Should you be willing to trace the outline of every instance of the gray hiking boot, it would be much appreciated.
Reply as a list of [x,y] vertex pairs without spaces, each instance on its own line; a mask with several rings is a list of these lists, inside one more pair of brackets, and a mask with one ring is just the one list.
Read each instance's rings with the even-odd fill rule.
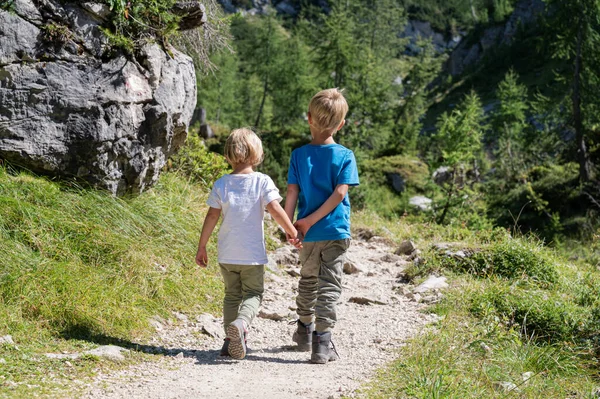
[[230,356],[235,359],[243,359],[246,355],[247,350],[246,343],[246,338],[248,331],[245,326],[245,322],[241,319],[235,319],[227,328],[227,335],[230,341],[229,342],[228,351]]
[[324,364],[330,361],[335,361],[339,359],[339,356],[331,339],[331,332],[318,333],[314,330],[312,337],[312,346],[311,363]]
[[292,340],[297,343],[297,350],[302,351],[311,351],[312,337],[314,330],[314,323],[305,324],[298,320],[297,321],[297,329],[293,335]]

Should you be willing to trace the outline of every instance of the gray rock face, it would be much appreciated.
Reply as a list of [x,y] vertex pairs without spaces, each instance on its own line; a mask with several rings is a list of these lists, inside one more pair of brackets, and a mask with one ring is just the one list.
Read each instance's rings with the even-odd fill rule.
[[454,76],[462,74],[465,70],[479,61],[490,48],[502,45],[510,45],[514,40],[519,29],[527,26],[536,21],[538,17],[545,12],[545,3],[541,0],[520,0],[515,5],[515,9],[504,25],[497,26],[493,26],[486,29],[475,44],[468,40],[463,40],[451,54],[447,62],[447,70]]
[[[146,44],[135,60],[121,55],[106,60],[107,40],[99,28],[107,10],[91,1],[81,5],[60,3],[54,0],[15,0],[15,14],[0,10],[0,158],[42,174],[65,177],[76,176],[115,194],[138,193],[156,182],[167,158],[185,142],[188,128],[196,103],[196,83],[193,62],[190,58],[172,49],[172,58],[157,44]],[[49,35],[49,27],[60,27],[59,35]]]

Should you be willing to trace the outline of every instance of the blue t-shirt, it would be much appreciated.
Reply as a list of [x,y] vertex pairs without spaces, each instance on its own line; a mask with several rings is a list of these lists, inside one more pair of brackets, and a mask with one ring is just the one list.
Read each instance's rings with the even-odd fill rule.
[[[297,184],[299,188],[298,219],[304,218],[315,211],[331,196],[337,185],[344,184],[355,186],[359,184],[357,165],[353,152],[341,145],[335,144],[317,145],[308,144],[297,149],[292,152],[288,174],[288,184]],[[329,214],[320,220],[310,228],[305,237],[304,241],[308,242],[345,239],[351,237],[350,230],[350,202],[347,194],[342,202]]]

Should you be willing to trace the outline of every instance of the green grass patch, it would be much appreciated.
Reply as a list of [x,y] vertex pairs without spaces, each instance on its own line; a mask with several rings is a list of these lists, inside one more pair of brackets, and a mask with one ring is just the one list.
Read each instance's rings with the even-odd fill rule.
[[[76,351],[82,346],[119,340],[137,342],[150,334],[149,318],[156,315],[169,319],[173,310],[192,315],[204,312],[219,313],[222,291],[216,263],[216,240],[211,240],[209,251],[211,267],[203,271],[195,266],[194,257],[205,210],[206,189],[175,172],[164,174],[155,188],[135,198],[120,199],[103,192],[62,185],[22,172],[13,172],[0,167],[0,313],[0,336],[10,334],[20,349],[0,348],[0,358],[4,358],[10,367],[2,366],[0,385],[13,386],[8,381],[21,384],[11,391],[18,397],[25,397],[24,390],[30,384],[32,392],[40,392],[38,386],[49,386],[51,378],[42,382],[43,368],[62,370],[60,362],[39,359],[40,354],[57,350]],[[75,361],[85,370],[90,359]]]
[[[543,246],[538,239],[525,237],[514,238],[504,229],[474,231],[458,226],[442,226],[418,222],[408,217],[390,221],[367,212],[354,213],[354,227],[375,228],[375,232],[396,242],[411,238],[422,251],[423,262],[408,269],[409,277],[417,282],[431,273],[448,275],[451,285],[442,301],[426,310],[440,315],[440,321],[412,340],[399,352],[397,360],[381,370],[375,379],[364,387],[363,396],[371,398],[505,398],[509,397],[540,398],[540,393],[549,398],[593,398],[593,392],[600,384],[600,329],[600,270],[585,257],[575,263],[559,251]],[[499,386],[503,382],[516,384],[518,391],[508,392]],[[447,254],[433,244],[450,243]],[[462,249],[467,258],[451,255]]]

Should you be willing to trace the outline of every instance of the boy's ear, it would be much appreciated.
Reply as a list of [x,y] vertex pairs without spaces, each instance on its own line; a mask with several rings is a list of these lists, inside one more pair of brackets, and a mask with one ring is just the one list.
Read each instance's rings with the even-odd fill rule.
[[308,123],[310,125],[312,125],[312,117],[310,112],[307,113]]
[[342,120],[338,127],[337,126],[337,131],[339,131],[344,126],[346,121],[344,120],[346,119]]

